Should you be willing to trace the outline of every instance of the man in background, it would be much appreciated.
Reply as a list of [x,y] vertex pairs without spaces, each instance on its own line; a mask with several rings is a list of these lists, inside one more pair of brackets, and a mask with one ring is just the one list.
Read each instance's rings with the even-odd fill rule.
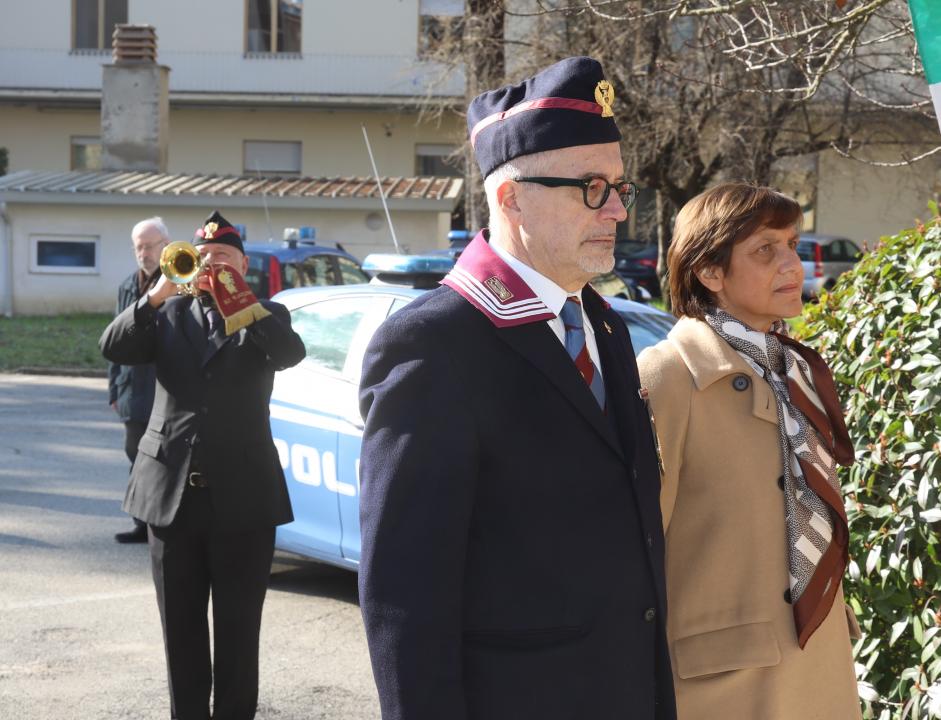
[[[151,413],[155,390],[155,370],[152,364],[129,366],[109,363],[108,373],[109,385],[109,402],[125,426],[125,452],[132,466],[136,456],[139,441],[145,430]],[[159,261],[162,250],[170,241],[168,229],[160,217],[152,217],[139,221],[132,230],[131,237],[137,268],[119,285],[115,315],[137,302],[151,287],[159,269]],[[142,543],[148,541],[146,524],[134,517],[134,526],[132,530],[116,533],[115,540],[119,543]]]

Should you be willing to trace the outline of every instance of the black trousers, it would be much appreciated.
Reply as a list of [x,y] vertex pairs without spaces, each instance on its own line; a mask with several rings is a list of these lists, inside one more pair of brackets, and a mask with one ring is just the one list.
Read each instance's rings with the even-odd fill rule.
[[[124,423],[125,427],[125,452],[132,466],[136,458],[139,442],[147,427],[147,423],[134,420],[129,420]],[[137,518],[133,518],[136,527],[141,527],[145,524]]]
[[[208,720],[210,693],[215,683],[213,718],[217,720],[250,720],[255,716],[258,692],[258,661],[261,618],[273,554],[275,531],[273,527],[243,532],[221,532],[213,529],[211,489],[187,486],[176,517],[170,526],[163,528],[148,526],[153,573],[165,642],[172,718],[176,720]],[[212,595],[214,648],[211,659],[207,604]]]

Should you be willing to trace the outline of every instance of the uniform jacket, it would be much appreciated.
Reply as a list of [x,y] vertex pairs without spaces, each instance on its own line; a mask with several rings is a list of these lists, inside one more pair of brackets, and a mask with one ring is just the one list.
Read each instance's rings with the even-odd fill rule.
[[[109,391],[109,403],[116,403],[117,412],[123,422],[133,421],[145,425],[149,419],[154,399],[156,374],[152,364],[135,365],[133,366],[109,363],[108,369]],[[141,296],[138,283],[138,271],[135,271],[122,282],[118,289],[117,301],[115,315],[119,314],[126,308],[137,302]]]
[[798,645],[792,609],[784,593],[789,588],[783,492],[778,480],[783,473],[776,404],[770,386],[703,321],[686,318],[679,321],[666,340],[644,351],[639,358],[640,376],[649,391],[665,469],[661,503],[666,535],[667,592],[670,604],[668,628],[679,720],[752,719],[759,720],[849,720],[860,717],[849,629],[859,630],[840,590],[829,614],[801,651]]
[[178,510],[194,450],[202,471],[209,477],[215,529],[244,530],[291,522],[292,515],[283,472],[270,432],[268,406],[275,371],[297,364],[306,354],[300,337],[291,330],[289,313],[282,305],[263,300],[262,304],[273,314],[220,341],[207,339],[203,309],[194,298],[175,297],[153,310],[145,297],[116,317],[101,336],[100,348],[107,359],[125,365],[153,363],[156,369],[156,395],[148,426],[140,441],[123,507],[126,512],[156,526],[169,526]]
[[[582,295],[595,331],[606,388],[608,411],[603,413],[557,337],[542,321],[500,327],[450,286],[429,292],[391,317],[376,333],[366,353],[360,398],[366,424],[361,455],[361,531],[360,599],[384,720],[584,720],[643,720],[674,717],[669,661],[665,651],[663,549],[658,497],[660,485],[650,430],[638,393],[636,365],[628,331],[618,316],[589,288]],[[475,251],[473,244],[462,256],[460,268]]]

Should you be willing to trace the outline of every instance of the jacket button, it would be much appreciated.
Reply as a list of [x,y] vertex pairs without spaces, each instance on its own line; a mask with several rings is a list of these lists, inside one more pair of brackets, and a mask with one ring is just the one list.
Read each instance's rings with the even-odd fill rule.
[[654,608],[648,608],[644,613],[644,620],[647,622],[653,622],[656,616],[656,612]]
[[792,600],[791,592],[790,589],[786,589],[783,594],[784,600],[787,604],[791,604]]
[[732,385],[735,390],[740,392],[744,391],[748,389],[750,385],[750,380],[747,376],[739,374],[735,376],[732,381]]
[[212,378],[212,374],[210,371],[206,371],[204,374],[204,376],[206,380],[211,380]]
[[200,408],[200,413],[203,415],[207,415],[208,413],[209,412],[207,407],[204,406]]
[[777,482],[779,489],[783,491],[785,488],[785,479],[783,475],[778,478]]
[[653,548],[653,539],[651,535],[647,534],[646,540],[647,542],[648,548]]

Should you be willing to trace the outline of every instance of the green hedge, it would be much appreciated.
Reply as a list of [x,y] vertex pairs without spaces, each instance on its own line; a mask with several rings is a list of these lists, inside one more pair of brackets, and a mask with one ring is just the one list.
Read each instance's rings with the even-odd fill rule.
[[802,337],[826,357],[836,378],[856,452],[855,466],[841,469],[851,533],[847,596],[859,618],[864,637],[854,647],[860,691],[867,719],[892,720],[941,717],[941,505],[939,501],[941,441],[941,223],[937,206],[931,203],[932,221],[886,238],[809,311]]

